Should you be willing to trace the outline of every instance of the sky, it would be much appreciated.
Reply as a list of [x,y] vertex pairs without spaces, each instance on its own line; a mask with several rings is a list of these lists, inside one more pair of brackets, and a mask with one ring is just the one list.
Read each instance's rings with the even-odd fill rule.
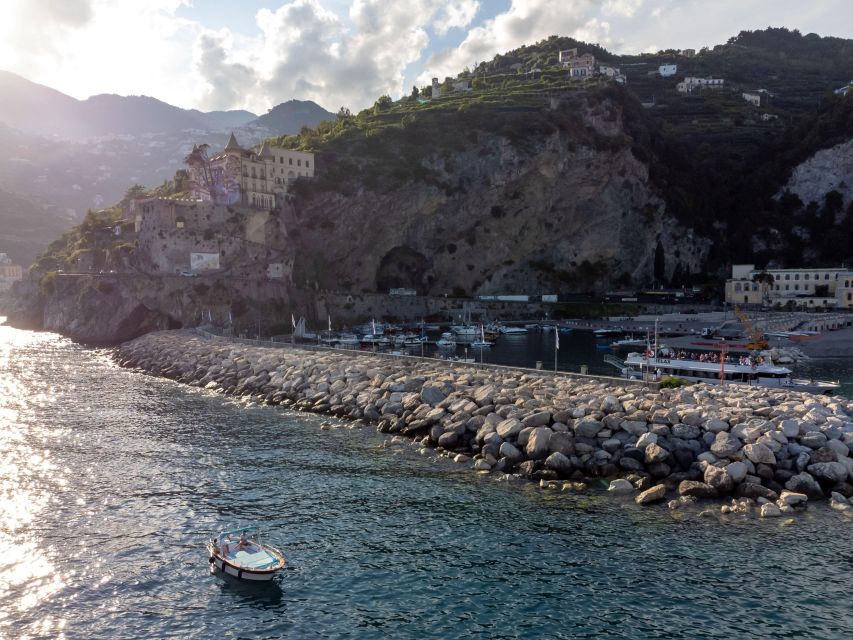
[[309,99],[334,112],[343,105],[355,111],[370,105],[383,93],[396,98],[410,92],[413,85],[425,86],[431,77],[455,76],[465,68],[503,52],[558,34],[598,43],[617,54],[720,45],[740,31],[780,26],[826,35],[853,38],[853,0],[511,0],[0,0],[0,67],[80,99],[103,93],[152,96],[179,107],[205,110],[246,109],[259,114],[288,99]]

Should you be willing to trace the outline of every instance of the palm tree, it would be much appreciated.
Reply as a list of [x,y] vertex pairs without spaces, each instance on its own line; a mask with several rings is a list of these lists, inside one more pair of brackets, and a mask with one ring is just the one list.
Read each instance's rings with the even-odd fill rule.
[[753,274],[752,281],[760,284],[762,303],[765,305],[769,303],[769,292],[774,284],[775,280],[773,275],[765,271]]

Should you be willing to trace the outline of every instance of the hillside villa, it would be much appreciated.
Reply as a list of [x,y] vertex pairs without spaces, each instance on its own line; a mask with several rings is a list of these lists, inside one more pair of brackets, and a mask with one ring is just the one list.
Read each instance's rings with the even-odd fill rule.
[[297,151],[271,145],[266,141],[257,150],[241,148],[233,132],[223,151],[209,158],[202,147],[194,146],[192,151],[186,159],[193,197],[205,201],[212,201],[222,204],[240,204],[251,207],[270,210],[278,207],[286,196],[288,187],[299,177],[312,178],[315,174],[314,153]]
[[15,282],[22,279],[23,275],[23,270],[22,266],[13,263],[13,262],[6,253],[0,253],[0,292],[9,290]]
[[678,83],[676,88],[679,93],[691,93],[700,89],[707,89],[716,90],[723,89],[725,84],[725,80],[720,78],[685,77],[683,81]]

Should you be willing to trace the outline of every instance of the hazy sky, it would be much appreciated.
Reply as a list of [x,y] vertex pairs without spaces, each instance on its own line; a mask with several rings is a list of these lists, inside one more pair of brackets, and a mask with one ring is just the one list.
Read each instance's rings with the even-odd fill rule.
[[333,111],[344,104],[354,110],[367,106],[384,92],[396,97],[426,83],[429,77],[450,75],[498,53],[556,34],[597,42],[618,53],[718,45],[744,29],[784,26],[822,35],[853,37],[853,0],[132,0],[0,0],[0,67],[82,99],[97,93],[145,94],[182,107],[208,109],[245,108],[260,113],[289,98],[310,99]]

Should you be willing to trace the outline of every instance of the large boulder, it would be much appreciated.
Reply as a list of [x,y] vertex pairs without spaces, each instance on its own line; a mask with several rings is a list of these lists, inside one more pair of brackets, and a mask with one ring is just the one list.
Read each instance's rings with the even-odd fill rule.
[[597,436],[599,432],[603,429],[603,424],[599,421],[587,419],[583,419],[575,423],[574,430],[576,436],[581,437],[593,438]]
[[574,469],[572,464],[568,457],[558,452],[556,452],[549,455],[545,460],[544,465],[546,469],[550,469],[556,472],[561,477],[569,477],[572,473]]
[[708,484],[702,482],[687,480],[683,480],[678,486],[678,494],[684,496],[692,496],[698,498],[712,498],[717,497],[718,493],[716,489]]
[[745,482],[738,485],[734,495],[739,498],[749,498],[755,500],[759,498],[764,498],[768,500],[777,500],[778,494],[772,490],[758,483]]
[[426,385],[421,389],[420,396],[421,400],[425,403],[434,406],[446,399],[446,397],[442,390],[435,386],[430,385]]
[[725,458],[733,458],[741,448],[741,444],[740,440],[730,433],[725,431],[719,431],[710,447],[711,452],[718,457]]
[[508,459],[510,462],[515,463],[525,458],[521,451],[512,444],[508,442],[503,442],[500,446],[499,451],[499,455]]
[[645,448],[644,457],[645,464],[651,464],[663,462],[669,457],[669,452],[658,444],[652,443]]
[[782,513],[779,507],[771,502],[761,505],[760,512],[760,517],[764,518],[773,517],[780,517]]
[[671,432],[674,437],[681,438],[687,440],[700,438],[701,432],[698,426],[678,423],[672,426]]
[[551,411],[540,411],[526,416],[522,420],[522,424],[524,428],[529,427],[537,427],[547,425],[551,422]]
[[743,481],[748,472],[748,467],[744,462],[736,461],[727,465],[726,468],[734,483],[739,483]]
[[776,464],[776,459],[772,450],[765,444],[758,443],[744,445],[743,450],[748,459],[754,463],[771,464]]
[[437,442],[438,446],[442,447],[446,449],[451,449],[456,447],[459,442],[459,435],[454,431],[448,431],[439,436]]
[[808,498],[806,494],[792,492],[785,490],[787,491],[782,491],[779,497],[779,502],[793,507],[807,502]]
[[812,475],[806,472],[802,472],[789,479],[785,484],[785,488],[793,492],[806,494],[809,498],[821,499],[825,497],[824,493],[819,484]]
[[620,428],[624,431],[635,436],[639,436],[648,431],[648,426],[645,421],[627,420],[623,420],[620,424]]
[[644,491],[635,497],[635,503],[643,505],[659,502],[665,499],[666,493],[666,487],[662,483]]
[[533,429],[529,434],[526,446],[526,451],[528,458],[536,460],[546,458],[549,452],[549,442],[552,432],[550,428],[544,426],[540,426]]
[[720,468],[713,465],[708,465],[705,469],[703,476],[704,482],[714,488],[719,494],[724,495],[731,492],[734,484],[730,474],[726,468]]
[[549,440],[549,450],[552,452],[558,452],[564,454],[562,455],[570,456],[574,454],[575,450],[574,443],[575,445],[574,437],[569,432],[553,432]]
[[522,422],[515,418],[508,418],[500,422],[496,427],[496,432],[501,438],[505,440],[516,437],[520,433],[523,428]]
[[813,476],[836,483],[842,482],[847,479],[847,468],[842,462],[823,462],[812,464],[807,467],[808,472]]
[[608,491],[617,495],[631,493],[634,491],[634,487],[627,479],[614,479],[609,483]]

